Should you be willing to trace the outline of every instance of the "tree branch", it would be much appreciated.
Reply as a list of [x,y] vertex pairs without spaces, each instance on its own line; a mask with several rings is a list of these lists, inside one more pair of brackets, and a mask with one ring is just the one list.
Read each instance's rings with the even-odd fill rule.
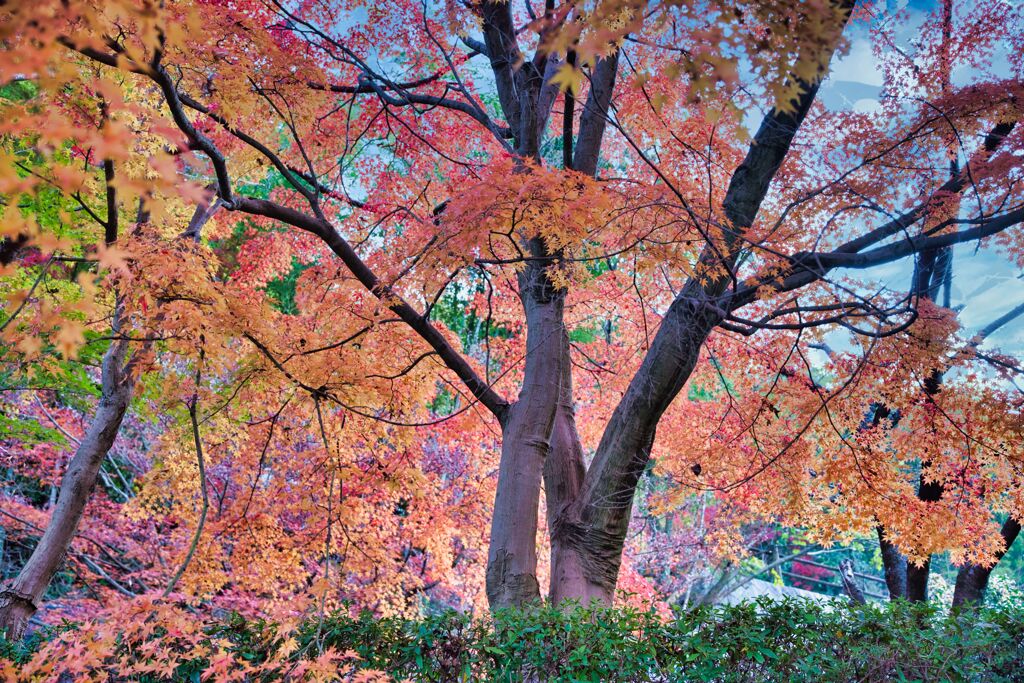
[[[579,521],[581,535],[588,539],[591,551],[613,562],[618,562],[621,540],[626,534],[636,485],[648,462],[659,419],[691,375],[708,334],[721,320],[721,315],[703,304],[717,300],[728,286],[739,250],[740,238],[752,224],[771,183],[787,155],[795,135],[813,104],[821,78],[812,83],[801,82],[801,95],[792,110],[773,109],[765,117],[741,165],[734,171],[722,206],[731,224],[719,240],[709,239],[699,261],[704,277],[691,277],[670,306],[640,366],[608,422],[574,508]],[[834,10],[842,13],[842,21],[828,42],[810,49],[822,52],[811,56],[827,64],[838,45],[853,2],[841,0],[833,5]]]
[[456,351],[427,318],[419,313],[389,286],[381,282],[345,239],[328,222],[266,200],[239,197],[232,209],[255,215],[259,215],[278,220],[315,235],[322,239],[342,261],[358,281],[419,335],[437,354],[448,368],[454,371],[474,396],[501,421],[509,404],[488,384],[481,379],[463,355]]
[[608,119],[608,114],[616,81],[620,51],[616,50],[613,54],[598,61],[592,73],[590,91],[581,116],[572,166],[576,170],[591,176],[596,175],[601,145]]
[[483,25],[486,51],[495,79],[500,104],[504,115],[517,142],[521,141],[523,133],[516,75],[517,67],[523,60],[517,39],[511,12],[511,2],[499,0],[486,0],[482,3]]
[[[197,130],[184,112],[183,97],[177,90],[165,69],[154,59],[154,65],[144,67],[131,63],[129,70],[146,75],[161,88],[176,124],[194,145],[207,154],[213,163],[217,181],[217,193],[224,206],[228,209],[275,219],[320,237],[364,286],[428,343],[441,359],[466,385],[472,394],[500,420],[504,419],[508,402],[480,378],[463,355],[454,349],[441,332],[390,287],[381,282],[345,239],[323,217],[314,217],[269,201],[232,195],[230,180],[223,155],[210,140]],[[119,68],[117,56],[106,55],[91,48],[80,50],[65,38],[62,43],[88,57]],[[278,168],[308,200],[310,193],[298,184],[287,167]],[[283,167],[283,163],[268,149],[259,142],[249,138],[256,148]],[[203,106],[190,98],[189,106]],[[311,199],[311,204],[316,211],[315,201]],[[226,127],[227,122],[217,121]]]

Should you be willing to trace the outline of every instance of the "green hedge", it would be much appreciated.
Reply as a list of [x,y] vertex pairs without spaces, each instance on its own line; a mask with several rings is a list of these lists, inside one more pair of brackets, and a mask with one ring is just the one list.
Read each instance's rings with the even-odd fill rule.
[[[928,605],[850,606],[838,603],[830,609],[801,601],[764,601],[729,607],[702,608],[666,621],[651,613],[629,609],[576,609],[565,611],[545,607],[524,611],[503,611],[492,618],[476,620],[451,612],[414,620],[336,614],[322,621],[307,621],[299,631],[296,657],[311,657],[324,648],[358,652],[362,668],[381,670],[398,679],[414,681],[996,681],[1024,681],[1024,612],[997,608],[948,614]],[[258,664],[283,642],[272,623],[245,620],[235,615],[209,628],[210,639],[230,641],[238,658]],[[17,646],[0,641],[0,657],[25,660],[39,639]],[[178,670],[176,680],[197,680],[205,664],[198,660]]]

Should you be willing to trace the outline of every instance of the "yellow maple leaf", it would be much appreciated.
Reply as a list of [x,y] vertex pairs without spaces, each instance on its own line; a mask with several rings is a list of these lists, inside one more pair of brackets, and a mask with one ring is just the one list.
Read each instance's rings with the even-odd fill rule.
[[58,237],[52,233],[44,232],[36,236],[34,243],[42,252],[47,254],[62,250],[68,249],[72,244],[69,240]]
[[567,63],[562,65],[550,80],[550,83],[558,86],[560,92],[564,92],[569,91],[574,96],[578,95],[581,89],[583,77],[583,72],[579,69]]
[[286,657],[294,652],[298,649],[298,644],[294,637],[289,637],[283,641],[278,651],[278,655],[282,657]]

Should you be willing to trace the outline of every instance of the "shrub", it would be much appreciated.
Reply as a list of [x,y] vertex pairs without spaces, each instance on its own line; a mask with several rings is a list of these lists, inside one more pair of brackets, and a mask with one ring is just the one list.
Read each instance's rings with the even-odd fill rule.
[[[156,652],[167,663],[166,630],[148,629],[156,643],[145,645],[123,635],[112,647],[103,677],[113,681],[220,680],[213,672],[246,670],[246,681],[294,680],[296,671],[353,680],[381,670],[396,681],[716,681],[1024,681],[1024,611],[1007,607],[962,610],[949,615],[928,604],[848,605],[823,606],[798,600],[778,602],[764,600],[727,607],[704,607],[666,620],[655,613],[626,608],[595,608],[507,610],[479,620],[454,611],[412,620],[338,612],[322,620],[308,620],[291,633],[279,636],[276,625],[235,615],[197,628],[202,647],[182,652],[170,674],[139,673],[151,668],[139,653]],[[0,641],[0,657],[7,659],[5,672],[28,671],[33,651],[49,650],[50,660],[72,633],[51,630],[17,646]],[[330,669],[334,660],[345,664]]]

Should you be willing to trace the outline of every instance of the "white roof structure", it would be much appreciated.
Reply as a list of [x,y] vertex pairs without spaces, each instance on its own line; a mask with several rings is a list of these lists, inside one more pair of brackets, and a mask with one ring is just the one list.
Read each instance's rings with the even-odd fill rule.
[[823,603],[832,602],[836,597],[797,588],[779,585],[760,579],[750,579],[717,600],[715,604],[734,605],[744,601],[764,596],[774,600],[781,600],[785,598],[801,598]]

